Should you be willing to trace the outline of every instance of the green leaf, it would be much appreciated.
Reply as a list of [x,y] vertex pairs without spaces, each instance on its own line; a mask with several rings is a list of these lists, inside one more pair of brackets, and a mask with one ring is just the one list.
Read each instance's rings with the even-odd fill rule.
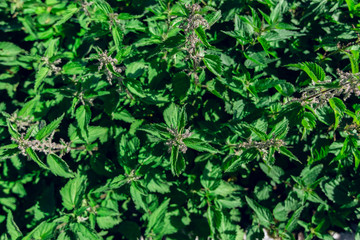
[[91,111],[88,105],[81,105],[76,111],[75,115],[80,131],[82,137],[87,140],[89,136],[88,126],[90,122],[91,118]]
[[186,166],[184,157],[183,157],[182,153],[179,152],[179,146],[173,146],[171,150],[170,162],[171,164],[171,170],[173,174],[174,175],[179,176],[181,172],[183,172],[184,171]]
[[255,212],[256,215],[259,220],[260,224],[264,226],[264,227],[268,227],[272,224],[274,223],[274,219],[270,210],[262,206],[253,200],[245,196],[246,200],[246,201],[251,209]]
[[179,130],[178,127],[178,115],[179,109],[177,105],[173,103],[172,103],[164,110],[163,114],[166,125],[171,128],[175,128]]
[[303,206],[299,208],[292,214],[292,215],[290,219],[286,225],[285,229],[289,232],[293,232],[296,228],[298,224],[297,222],[299,219],[302,212],[304,208],[304,206]]
[[184,138],[183,141],[187,147],[188,147],[197,151],[203,152],[218,153],[219,153],[219,151],[211,146],[209,143],[203,140],[195,138]]
[[322,190],[328,198],[336,204],[341,205],[339,206],[344,205],[349,203],[352,201],[349,190],[347,187],[348,181],[342,180],[340,176],[336,177],[338,178],[329,178],[324,181],[322,181],[320,186]]
[[199,27],[195,29],[195,32],[203,44],[207,47],[211,48],[212,46],[208,43],[206,34],[202,26],[199,26]]
[[249,148],[251,149],[247,149],[243,152],[242,152],[240,156],[236,157],[234,161],[227,167],[225,171],[228,172],[235,172],[242,164],[246,164],[252,161],[256,160],[257,154],[258,156],[258,151],[254,148]]
[[304,63],[294,64],[290,64],[286,66],[291,67],[293,67],[298,68],[306,72],[311,79],[315,82],[322,81],[325,79],[325,73],[323,69],[318,65],[316,63],[308,62],[302,62]]
[[283,120],[279,122],[273,127],[272,131],[268,134],[268,138],[270,138],[274,137],[279,139],[283,139],[286,135],[289,129],[289,122],[287,118],[284,118]]
[[300,176],[302,180],[305,185],[305,186],[309,186],[314,183],[321,172],[323,168],[323,167],[322,163],[311,168],[309,166],[303,169]]
[[68,178],[74,177],[74,174],[70,169],[66,162],[58,156],[54,154],[49,154],[47,157],[47,163],[51,172],[53,172],[55,175],[63,177]]
[[126,68],[125,73],[127,77],[132,78],[134,79],[139,77],[142,76],[147,66],[144,61],[136,61],[138,62],[133,62],[127,65],[126,64]]
[[137,182],[132,181],[131,184],[130,188],[130,192],[131,198],[135,205],[136,209],[140,209],[141,207],[146,213],[148,210],[147,206],[143,198],[144,197],[143,193],[139,190],[139,188],[136,183]]
[[286,4],[287,6],[287,1],[281,0],[278,3],[277,1],[275,8],[272,9],[270,13],[270,20],[271,24],[275,24],[280,20],[281,16],[282,13],[285,12]]
[[56,52],[57,48],[57,46],[59,43],[59,39],[57,38],[53,39],[52,38],[49,42],[45,52],[45,57],[50,58],[54,56]]
[[36,92],[43,81],[48,75],[50,71],[51,70],[47,67],[41,67],[37,72],[35,78],[35,83],[34,88]]
[[7,217],[6,222],[6,226],[8,234],[11,236],[11,239],[15,240],[21,237],[22,235],[22,234],[19,228],[15,222],[13,218],[13,215],[11,211],[9,211]]
[[329,100],[329,103],[331,107],[334,111],[336,113],[342,116],[343,116],[344,113],[346,109],[346,106],[342,100],[336,97],[334,97]]
[[222,16],[221,14],[221,10],[219,10],[211,14],[206,15],[205,18],[207,21],[210,27],[214,24],[219,20],[220,20]]
[[331,107],[334,111],[335,115],[335,120],[334,129],[338,129],[337,128],[339,125],[341,118],[343,115],[346,109],[346,106],[341,99],[334,97],[329,100],[329,103]]
[[24,105],[18,113],[17,116],[22,116],[26,117],[31,115],[33,112],[35,107],[39,100],[39,97],[36,97],[26,103]]
[[268,165],[263,163],[259,163],[259,165],[262,171],[269,177],[274,181],[279,184],[280,184],[280,177],[284,175],[284,173],[285,173],[283,169],[277,166],[273,165]]
[[183,106],[179,111],[178,113],[178,117],[176,118],[178,118],[177,125],[178,129],[183,132],[187,122],[187,116],[185,106]]
[[359,151],[355,149],[352,151],[352,155],[353,154],[355,161],[355,169],[358,169],[360,162],[360,151]]
[[70,4],[64,14],[62,14],[62,18],[53,25],[54,26],[62,25],[63,24],[69,20],[79,9],[75,4],[71,4],[71,6]]
[[69,226],[72,232],[76,235],[76,239],[83,240],[102,240],[102,239],[95,231],[80,223],[70,223],[70,226]]
[[84,72],[84,67],[81,63],[77,62],[72,62],[72,61],[67,63],[62,67],[63,73],[69,75],[80,74]]
[[280,84],[279,83],[276,87],[275,85],[275,88],[278,92],[284,96],[290,96],[295,92],[295,88],[294,85],[288,82],[284,82]]
[[170,202],[170,199],[166,199],[168,200],[163,201],[161,205],[154,211],[151,214],[149,218],[149,222],[147,226],[146,233],[147,234],[149,234],[152,230],[156,230],[155,233],[156,234],[160,233],[160,232],[164,226],[164,220],[167,213],[168,206]]
[[117,51],[121,51],[122,41],[123,35],[120,30],[117,26],[113,26],[112,29],[112,34],[114,41]]
[[10,134],[13,138],[17,140],[20,139],[20,135],[21,136],[19,132],[15,129],[12,123],[10,123],[10,122],[7,118],[7,122],[8,130]]
[[206,218],[207,216],[208,223],[210,227],[210,233],[213,240],[217,229],[219,229],[221,223],[223,218],[223,215],[221,211],[212,205],[210,206],[208,206],[207,211]]
[[282,146],[279,148],[279,152],[284,155],[288,157],[293,160],[298,161],[300,163],[302,162],[290,151],[286,148],[287,147]]
[[220,57],[216,55],[207,55],[209,54],[205,55],[203,59],[204,63],[208,70],[209,70],[214,74],[219,77],[221,77],[222,71],[222,62]]
[[94,1],[97,7],[102,11],[104,15],[108,16],[109,13],[113,13],[113,10],[111,6],[106,1],[102,0],[96,0]]
[[18,46],[11,42],[0,42],[0,57],[4,57],[15,56],[24,51],[23,49],[22,49]]
[[353,74],[358,73],[359,71],[359,54],[358,52],[356,57],[354,51],[351,51],[351,53],[349,53],[345,51],[344,52],[349,58],[351,65],[351,69]]
[[60,193],[62,197],[62,203],[64,207],[68,210],[71,210],[78,207],[82,200],[86,187],[86,176],[80,175],[79,174],[73,179],[69,180],[66,184],[60,191]]
[[40,141],[42,140],[51,134],[58,128],[65,114],[63,114],[58,118],[56,119],[46,126],[41,129],[40,130],[36,135],[35,138]]
[[34,150],[30,147],[27,147],[29,148],[25,148],[27,149],[25,150],[29,157],[33,160],[41,167],[45,169],[49,169],[40,159]]
[[49,222],[44,221],[37,225],[33,231],[32,231],[21,240],[25,240],[42,239],[53,239],[54,237],[54,230],[57,225],[57,223],[55,222],[47,223]]
[[200,177],[200,182],[203,187],[207,190],[214,190],[220,185],[221,181],[221,168],[215,165],[215,167],[209,160],[205,166],[205,170],[204,168],[203,173]]

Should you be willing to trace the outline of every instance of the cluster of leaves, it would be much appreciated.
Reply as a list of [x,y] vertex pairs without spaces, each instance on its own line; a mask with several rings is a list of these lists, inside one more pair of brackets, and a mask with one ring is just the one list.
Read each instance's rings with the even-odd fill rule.
[[0,2],[0,27],[2,37],[0,43],[0,171],[0,239],[186,239],[244,239],[262,239],[265,229],[271,236],[283,239],[294,239],[298,237],[330,239],[333,231],[354,231],[360,240],[360,229],[356,226],[360,217],[360,169],[360,107],[358,103],[360,92],[359,56],[360,4],[353,0],[314,0],[310,1],[274,0],[237,1],[233,0],[91,0],[6,0]]

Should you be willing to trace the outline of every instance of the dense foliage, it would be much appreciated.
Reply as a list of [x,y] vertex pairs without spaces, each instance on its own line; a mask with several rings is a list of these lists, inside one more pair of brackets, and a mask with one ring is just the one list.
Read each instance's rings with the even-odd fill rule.
[[283,239],[332,239],[331,232],[352,231],[360,240],[360,230],[356,230],[360,217],[360,150],[359,56],[360,4],[353,0],[242,0],[180,0],[78,0],[2,0],[0,4],[0,112],[0,177],[0,239],[202,239],[242,239],[245,233],[248,239],[262,239],[264,228],[271,236]]

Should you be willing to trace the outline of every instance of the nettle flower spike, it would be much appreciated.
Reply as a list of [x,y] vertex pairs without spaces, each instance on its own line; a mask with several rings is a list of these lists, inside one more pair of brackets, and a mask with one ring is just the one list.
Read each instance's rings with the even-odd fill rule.
[[168,139],[165,144],[168,146],[169,146],[168,151],[170,153],[173,146],[178,146],[180,151],[183,153],[186,153],[187,149],[188,149],[183,140],[190,137],[193,133],[191,131],[190,133],[191,127],[187,128],[184,133],[180,133],[177,128],[176,128],[172,126],[171,128],[166,128],[173,137],[172,139]]
[[54,73],[55,75],[59,75],[61,73],[62,69],[61,67],[55,66],[61,63],[63,61],[60,59],[58,59],[53,62],[50,62],[49,58],[47,57],[42,57],[41,60],[44,61],[45,64],[50,70],[48,74],[50,76]]
[[107,80],[111,86],[112,84],[112,79],[114,78],[113,74],[109,68],[107,67],[110,66],[111,66],[114,71],[114,72],[121,73],[125,70],[124,69],[123,67],[117,67],[116,64],[118,64],[118,60],[109,56],[107,50],[106,50],[103,52],[100,50],[101,51],[98,56],[99,65],[98,70],[99,71],[101,71],[104,66],[105,68],[105,73],[107,77]]
[[330,99],[334,97],[342,96],[343,101],[346,101],[351,95],[360,96],[360,73],[349,73],[341,71],[342,70],[336,69],[339,76],[339,81],[336,87],[331,86],[329,87],[325,86],[334,82],[330,79],[321,81],[321,83],[312,82],[312,86],[310,88],[304,89],[301,98],[294,98],[289,102],[300,102],[302,105],[313,104],[315,108],[318,108],[327,105]]
[[189,11],[190,13],[188,17],[183,24],[180,25],[180,28],[182,28],[185,34],[186,39],[185,40],[185,49],[188,53],[188,59],[190,59],[194,61],[194,67],[199,67],[204,54],[198,49],[197,44],[201,41],[197,35],[195,31],[195,29],[196,29],[201,26],[205,29],[209,29],[210,27],[209,23],[208,23],[202,15],[198,13],[201,9],[201,6],[198,4],[194,4],[192,5],[187,5],[186,7]]

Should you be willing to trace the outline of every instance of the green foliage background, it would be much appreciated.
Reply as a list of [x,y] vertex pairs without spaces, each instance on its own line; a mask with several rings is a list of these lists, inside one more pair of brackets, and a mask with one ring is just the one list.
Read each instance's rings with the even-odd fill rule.
[[0,112],[0,205],[0,239],[164,239],[242,239],[246,232],[247,239],[261,239],[264,227],[272,237],[295,239],[300,232],[307,239],[332,239],[331,232],[351,231],[359,240],[360,199],[359,176],[360,151],[359,56],[360,4],[355,0],[252,0],[209,0],[197,1],[179,0],[98,0],[90,1],[44,0],[6,0],[0,2]]

